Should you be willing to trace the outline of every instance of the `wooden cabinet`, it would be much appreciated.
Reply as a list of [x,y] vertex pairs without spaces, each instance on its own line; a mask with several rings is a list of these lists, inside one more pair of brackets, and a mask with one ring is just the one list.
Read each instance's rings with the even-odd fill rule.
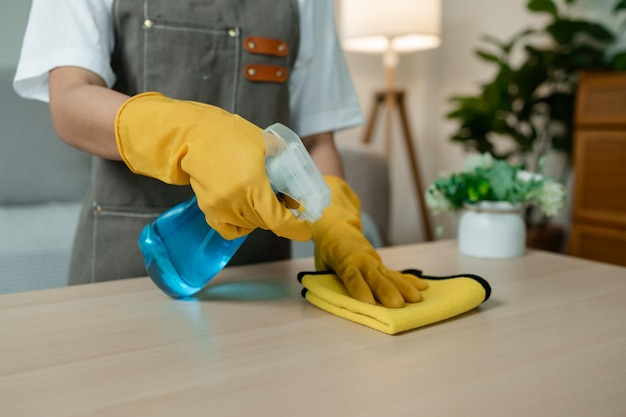
[[573,219],[569,245],[571,255],[626,266],[626,73],[583,73],[578,87],[574,141],[574,189],[572,213]]

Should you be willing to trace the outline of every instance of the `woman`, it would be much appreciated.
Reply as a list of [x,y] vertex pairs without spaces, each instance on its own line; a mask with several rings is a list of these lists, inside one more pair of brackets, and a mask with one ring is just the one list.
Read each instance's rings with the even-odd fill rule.
[[[70,271],[70,284],[139,276],[146,272],[135,240],[143,227],[166,209],[195,195],[208,223],[227,239],[253,232],[230,264],[283,259],[289,256],[289,244],[285,238],[316,241],[316,267],[333,269],[346,285],[351,295],[364,301],[398,307],[406,301],[419,301],[424,284],[414,277],[387,270],[360,231],[358,199],[343,180],[340,160],[334,143],[333,132],[362,122],[362,118],[335,32],[332,1],[311,0],[216,0],[212,1],[124,0],[66,0],[54,2],[34,0],[14,84],[16,91],[25,97],[49,101],[55,130],[66,143],[95,155],[92,182],[79,222]],[[298,220],[275,199],[264,172],[264,152],[261,128],[276,122],[291,126],[300,136],[333,192],[332,204],[312,227]]]

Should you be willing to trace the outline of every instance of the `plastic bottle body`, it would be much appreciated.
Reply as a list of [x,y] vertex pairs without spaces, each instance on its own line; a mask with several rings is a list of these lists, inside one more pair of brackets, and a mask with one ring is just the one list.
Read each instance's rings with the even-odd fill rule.
[[218,273],[223,269],[245,240],[247,235],[230,241],[225,239],[207,224],[204,215],[197,205],[196,197],[193,198],[170,209],[144,228],[139,239],[139,245],[144,257],[147,272],[155,284],[167,294],[175,298],[190,297],[199,291]]

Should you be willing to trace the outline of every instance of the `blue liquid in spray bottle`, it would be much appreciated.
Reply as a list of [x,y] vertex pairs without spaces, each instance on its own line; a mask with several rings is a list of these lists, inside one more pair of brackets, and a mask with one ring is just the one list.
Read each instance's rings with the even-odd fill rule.
[[[225,239],[207,224],[203,212],[198,208],[196,196],[174,207],[165,212],[144,228],[139,238],[139,246],[143,255],[147,272],[155,284],[164,292],[174,298],[182,298],[191,296],[203,289],[210,280],[222,270],[244,242],[247,236],[229,240]],[[300,207],[291,211],[299,218],[311,221],[317,220],[330,202],[330,191],[317,168],[297,135],[285,126],[277,123],[264,130],[266,145],[266,172],[274,191],[288,196],[299,203]]]

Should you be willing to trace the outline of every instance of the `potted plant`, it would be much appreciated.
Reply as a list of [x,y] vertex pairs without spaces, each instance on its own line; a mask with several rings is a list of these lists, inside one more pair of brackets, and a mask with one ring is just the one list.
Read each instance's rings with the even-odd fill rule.
[[529,206],[535,207],[547,216],[554,216],[565,206],[565,189],[562,184],[541,174],[523,170],[521,164],[512,164],[501,159],[495,159],[489,152],[481,155],[473,155],[467,159],[463,171],[442,176],[426,189],[426,205],[436,214],[462,211],[459,227],[458,239],[461,252],[476,256],[498,258],[518,256],[522,254],[526,245],[526,229],[522,214],[523,210]]
[[[532,13],[547,14],[548,20],[543,28],[524,28],[505,42],[490,36],[483,37],[488,48],[480,48],[475,52],[478,58],[497,67],[493,78],[480,86],[480,91],[475,95],[451,97],[453,108],[446,117],[458,122],[458,129],[451,135],[451,140],[464,146],[467,150],[490,154],[497,159],[504,159],[520,164],[528,170],[538,170],[540,160],[553,149],[565,156],[563,171],[558,177],[562,182],[569,171],[571,156],[575,97],[579,71],[600,70],[608,71],[626,70],[626,52],[609,53],[616,40],[614,33],[601,23],[572,16],[577,0],[529,0],[526,7]],[[539,228],[545,227],[547,220],[543,217],[536,218],[530,209],[526,216],[528,225],[539,224]],[[611,10],[615,16],[626,10],[626,0],[616,0]]]

